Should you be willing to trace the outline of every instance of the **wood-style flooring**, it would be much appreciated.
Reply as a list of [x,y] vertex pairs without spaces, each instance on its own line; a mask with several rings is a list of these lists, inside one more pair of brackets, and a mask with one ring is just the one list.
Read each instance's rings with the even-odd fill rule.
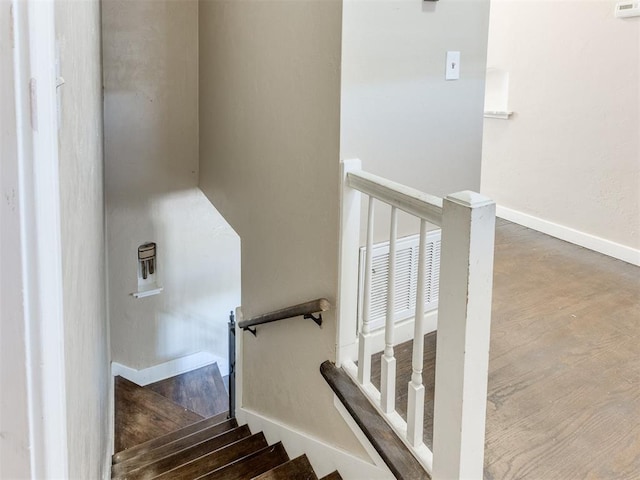
[[115,378],[115,451],[119,452],[149,440],[166,434],[209,417],[216,416],[228,410],[228,398],[218,367],[214,364],[149,385],[143,388],[121,377]]
[[[499,220],[496,230],[493,307],[486,433],[485,480],[529,479],[533,480],[640,479],[640,268],[553,238],[520,226]],[[432,441],[435,334],[425,336],[425,443],[431,447]],[[397,410],[406,418],[406,387],[410,377],[411,345],[400,345],[395,348],[398,366]],[[379,356],[373,356],[373,382],[379,387]]]
[[145,386],[149,389],[206,418],[228,411],[228,397],[225,393],[226,387],[222,378],[217,364],[213,364]]

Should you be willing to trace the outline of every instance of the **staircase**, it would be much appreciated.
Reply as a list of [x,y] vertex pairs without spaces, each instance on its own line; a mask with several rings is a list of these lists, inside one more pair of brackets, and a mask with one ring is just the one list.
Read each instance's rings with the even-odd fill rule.
[[[228,419],[226,411],[209,416],[211,409],[223,405],[227,395],[217,366],[206,371],[192,372],[143,387],[121,377],[115,379],[116,410],[115,429],[116,452],[113,456],[112,478],[120,480],[149,479],[175,480],[208,479],[238,480],[242,479],[275,480],[287,479],[319,480],[305,454],[291,460],[281,442],[269,445],[262,432],[252,433],[247,425],[238,425],[237,419]],[[340,480],[340,475],[336,471],[322,480]],[[199,411],[191,411],[187,406]]]

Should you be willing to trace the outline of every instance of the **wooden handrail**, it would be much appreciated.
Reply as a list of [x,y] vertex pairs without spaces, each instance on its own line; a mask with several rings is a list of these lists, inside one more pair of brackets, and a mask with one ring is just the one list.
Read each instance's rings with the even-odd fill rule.
[[[256,335],[256,330],[251,328],[259,325],[295,317],[302,316],[306,319],[311,319],[320,326],[322,325],[322,317],[321,312],[327,311],[331,306],[330,302],[325,298],[318,299],[292,306],[268,313],[256,316],[238,323],[238,327],[247,330]],[[317,318],[313,313],[321,313]]]

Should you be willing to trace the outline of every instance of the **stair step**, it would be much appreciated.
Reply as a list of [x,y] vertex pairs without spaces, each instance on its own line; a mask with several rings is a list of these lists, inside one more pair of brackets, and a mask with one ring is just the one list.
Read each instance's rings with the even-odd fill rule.
[[340,400],[397,479],[405,480],[429,479],[430,477],[413,455],[347,374],[342,369],[338,369],[333,363],[326,361],[320,367],[321,373],[336,395]]
[[124,450],[154,438],[202,420],[203,417],[176,404],[161,395],[140,386],[118,375],[115,379],[115,447],[116,451]]
[[302,455],[292,460],[291,460],[256,477],[252,480],[318,480],[318,479],[306,455]]
[[321,480],[343,480],[338,471],[335,471],[331,473],[320,479]]
[[112,477],[118,476],[182,451],[206,441],[208,442],[209,450],[217,449],[251,435],[250,429],[246,426],[234,428],[238,425],[235,419],[231,419],[222,424],[218,424],[184,437],[142,453],[125,461],[119,463],[112,466]]
[[149,385],[145,387],[206,418],[228,410],[228,393],[217,364],[214,363]]
[[288,461],[289,458],[281,442],[265,448],[261,450],[229,464],[212,472],[197,478],[197,480],[241,480],[255,477]]
[[[154,449],[162,445],[170,443],[176,440],[187,436],[215,425],[221,424],[227,421],[226,412],[216,416],[200,421],[157,437],[132,447],[126,450],[121,451],[113,455],[112,459],[113,465],[130,459],[143,453]],[[237,424],[229,428],[236,428]]]
[[[190,480],[206,474],[267,447],[268,445],[263,433],[259,433],[243,439],[207,454],[157,476],[152,480]],[[147,476],[145,474],[145,478],[151,478],[151,475]]]

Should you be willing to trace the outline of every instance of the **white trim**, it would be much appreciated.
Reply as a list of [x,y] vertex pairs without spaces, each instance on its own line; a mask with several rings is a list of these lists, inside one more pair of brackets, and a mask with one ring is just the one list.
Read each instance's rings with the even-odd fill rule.
[[392,475],[387,465],[366,436],[360,427],[338,397],[334,393],[334,406],[352,431],[376,466]]
[[31,466],[33,478],[68,478],[68,462],[62,270],[58,160],[55,60],[55,21],[53,1],[25,2],[14,0],[15,64],[16,110],[18,129],[18,154],[20,189],[21,249],[25,314]]
[[144,369],[138,370],[116,362],[111,363],[112,376],[121,376],[141,386],[143,386],[194,370],[217,362],[221,375],[228,375],[229,366],[227,360],[208,352],[198,352],[192,354],[150,367]]
[[341,477],[347,480],[351,479],[390,480],[394,478],[386,466],[380,467],[373,463],[355,456],[344,450],[337,448],[292,427],[248,409],[243,408],[236,411],[239,424],[248,424],[252,432],[263,432],[270,445],[281,440],[290,458],[295,458],[300,455],[306,454],[317,476],[322,477],[336,470],[340,473]]
[[522,212],[498,205],[496,211],[497,216],[504,219],[541,232],[554,237],[618,259],[640,267],[640,250],[636,249],[562,225],[527,214]]
[[513,114],[513,112],[509,111],[485,111],[484,114],[484,118],[500,119],[504,120],[508,120]]

